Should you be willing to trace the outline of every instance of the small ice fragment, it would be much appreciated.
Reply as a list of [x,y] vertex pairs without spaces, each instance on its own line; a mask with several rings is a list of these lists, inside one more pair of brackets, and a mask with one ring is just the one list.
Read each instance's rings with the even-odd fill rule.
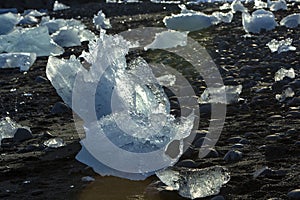
[[231,9],[233,13],[240,12],[244,13],[248,11],[248,9],[242,4],[240,0],[234,0],[231,5]]
[[13,88],[9,91],[12,92],[14,92],[18,89],[14,88]]
[[16,14],[10,13],[6,13],[4,14],[0,14],[0,35],[4,35],[9,33],[14,29],[16,24],[19,22],[20,18],[20,16]]
[[226,10],[231,9],[231,5],[229,3],[225,3],[218,8],[221,10]]
[[32,66],[36,59],[36,54],[34,53],[3,53],[1,54],[0,55],[0,68],[20,68],[20,71],[28,71],[31,66]]
[[14,136],[14,132],[18,127],[22,127],[21,126],[13,121],[8,117],[7,117],[0,119],[0,143],[3,138],[13,138]]
[[270,11],[286,10],[287,10],[287,5],[285,0],[281,0],[273,1],[268,0],[267,4],[269,9],[270,9]]
[[93,22],[96,28],[96,29],[100,30],[101,29],[108,29],[112,27],[110,23],[110,20],[106,18],[105,14],[104,14],[101,9],[97,14],[98,15],[94,15]]
[[36,10],[30,9],[29,10],[25,10],[23,13],[23,16],[30,16],[37,17],[41,17],[47,14],[46,13],[46,12],[41,11],[43,12],[41,12]]
[[81,180],[81,181],[86,182],[92,182],[96,180],[92,177],[90,176],[84,176],[86,177],[82,177]]
[[43,143],[45,146],[52,148],[57,148],[62,147],[66,145],[62,138],[52,138],[48,140]]
[[61,29],[51,35],[51,37],[54,41],[55,42],[59,45],[63,47],[81,46],[81,42],[78,33],[79,35],[79,31],[77,29],[73,28],[61,28]]
[[39,27],[19,29],[17,29],[7,35],[0,35],[0,52],[25,52],[34,53],[38,56],[60,55],[64,52],[63,48],[59,46],[50,38],[47,27],[43,26],[39,26]]
[[69,6],[68,6],[58,2],[59,1],[55,1],[53,7],[53,11],[56,11],[68,9],[71,7]]
[[66,19],[68,20],[62,19],[50,19],[50,17],[48,16],[44,17],[42,17],[40,24],[40,25],[44,26],[48,26],[47,27],[49,31],[49,34],[51,34],[57,31],[62,28],[69,27],[76,28],[74,29],[82,30],[86,28],[86,26],[82,24],[79,20],[73,19]]
[[150,44],[144,47],[145,50],[152,49],[166,49],[175,47],[180,46],[186,46],[187,42],[187,32],[182,32],[170,30],[166,31],[156,34],[154,41]]
[[289,15],[285,17],[280,21],[280,25],[282,26],[286,26],[288,28],[296,28],[300,23],[300,13],[295,13],[290,15]]
[[269,11],[267,11],[263,9],[259,9],[259,10],[254,11],[251,16],[249,13],[243,13],[242,16],[242,21],[244,29],[247,33],[260,33],[261,30],[264,29],[268,31],[273,29],[278,25],[276,21],[275,22],[275,17],[273,13]]
[[293,68],[287,69],[282,68],[280,69],[275,73],[275,78],[274,76],[275,81],[280,81],[284,79],[284,77],[288,77],[294,79],[295,77],[295,72]]
[[27,25],[38,24],[38,19],[36,17],[32,16],[23,16],[25,17],[21,17],[21,19],[18,23],[18,25]]
[[215,166],[202,169],[196,169],[172,167],[167,168],[163,170],[156,172],[156,174],[161,181],[168,186],[166,189],[171,190],[177,190],[180,195],[186,198],[194,199],[199,198],[205,197],[218,194],[220,192],[220,188],[230,180],[230,175],[227,169],[223,167],[219,166]]
[[232,103],[238,102],[240,93],[242,92],[242,85],[237,85],[239,86],[224,86],[217,88],[206,88],[204,92],[202,94],[199,99],[199,103],[201,104],[212,103],[231,104]]
[[276,94],[275,97],[279,102],[281,102],[285,101],[286,98],[293,97],[295,94],[293,90],[291,90],[293,89],[289,87],[283,91],[282,94]]
[[258,9],[267,8],[268,7],[268,3],[261,0],[254,0],[254,9]]
[[215,16],[205,14],[201,12],[186,9],[184,5],[180,5],[181,10],[181,14],[175,14],[177,15],[172,14],[172,16],[166,16],[163,20],[164,23],[168,29],[176,30],[181,31],[195,31],[207,28],[220,22]]
[[232,23],[231,22],[233,18],[233,13],[230,11],[226,13],[215,11],[217,12],[213,12],[212,15],[213,16],[214,16],[218,19],[219,19],[220,22],[228,23]]
[[166,87],[169,87],[174,85],[176,81],[176,76],[169,74],[165,75],[162,76],[158,77],[157,76],[157,81],[158,81],[160,85],[162,85]]
[[270,49],[272,53],[277,51],[278,53],[279,54],[283,52],[291,51],[295,51],[296,49],[296,47],[292,46],[293,39],[289,38],[286,38],[288,39],[277,41],[276,39],[272,39],[270,42],[266,44]]

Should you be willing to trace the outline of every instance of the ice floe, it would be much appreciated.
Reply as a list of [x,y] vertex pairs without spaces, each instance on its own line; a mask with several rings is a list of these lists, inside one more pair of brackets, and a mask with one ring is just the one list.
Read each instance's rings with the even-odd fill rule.
[[1,54],[0,55],[0,68],[20,68],[20,71],[28,71],[29,69],[35,61],[36,59],[36,54],[34,53],[3,53]]
[[46,140],[43,144],[48,147],[53,148],[57,148],[62,147],[66,145],[63,139],[61,138],[53,138]]
[[292,46],[292,44],[293,40],[290,38],[286,38],[288,39],[277,41],[276,39],[272,39],[271,41],[266,44],[270,49],[272,53],[274,52],[278,52],[278,54],[283,53],[281,52],[294,51],[296,50],[296,47]]
[[286,26],[288,28],[296,28],[300,23],[300,13],[295,13],[290,15],[289,15],[285,17],[280,21],[280,25],[282,26]]
[[101,29],[107,29],[111,28],[110,20],[106,18],[105,14],[104,14],[101,9],[97,14],[98,15],[94,15],[93,22],[96,28],[96,29],[100,30]]

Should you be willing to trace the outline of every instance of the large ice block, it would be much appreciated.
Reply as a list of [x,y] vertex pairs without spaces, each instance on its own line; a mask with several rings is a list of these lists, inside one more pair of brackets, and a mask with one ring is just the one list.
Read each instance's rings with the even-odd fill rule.
[[0,14],[0,35],[2,35],[10,33],[14,29],[16,24],[18,24],[19,20],[20,20],[20,16],[16,14],[10,13],[10,12],[8,13]]
[[182,196],[186,198],[193,199],[205,197],[218,194],[220,192],[220,188],[230,180],[230,175],[227,169],[223,167],[219,166],[215,166],[202,169],[181,168],[177,167],[170,167],[160,171],[156,172],[156,174],[161,181],[168,186],[167,189],[170,190],[176,190]]
[[50,38],[47,27],[41,25],[40,27],[17,29],[7,35],[0,35],[0,52],[23,52],[34,53],[38,56],[60,55],[64,52],[63,48],[59,46]]
[[34,53],[2,53],[4,54],[0,54],[0,68],[20,68],[20,71],[28,71],[31,66],[32,66],[36,59],[36,54]]

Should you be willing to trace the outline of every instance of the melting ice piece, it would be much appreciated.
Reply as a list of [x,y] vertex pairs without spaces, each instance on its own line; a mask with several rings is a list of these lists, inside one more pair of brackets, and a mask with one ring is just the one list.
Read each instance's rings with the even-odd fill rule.
[[164,49],[171,48],[179,46],[186,46],[187,42],[187,32],[182,32],[170,30],[169,30],[167,31],[166,31],[156,34],[154,41],[150,44],[146,46],[145,45],[145,50],[152,49]]
[[231,9],[231,5],[229,3],[225,3],[218,8],[221,10],[226,10]]
[[291,38],[287,38],[287,39],[279,41],[275,40],[277,39],[273,39],[268,43],[266,44],[270,49],[272,53],[277,51],[278,53],[279,54],[283,52],[291,51],[295,51],[296,49],[296,47],[292,46],[292,44],[293,40]]
[[267,8],[268,7],[268,3],[261,0],[254,0],[254,8],[257,9]]
[[55,1],[53,7],[53,11],[56,11],[68,9],[71,7],[64,4],[60,3],[57,1]]
[[295,13],[290,15],[289,15],[285,17],[280,21],[280,25],[282,26],[286,26],[288,28],[296,28],[300,23],[300,13]]
[[48,147],[53,148],[57,148],[62,147],[66,145],[62,138],[52,138],[50,139],[45,141],[43,144]]
[[[127,66],[125,55],[128,53],[131,44],[118,35],[114,36],[102,34],[98,41],[89,43],[89,53],[85,52],[81,56],[90,65],[87,71],[74,56],[68,61],[50,57],[49,59],[46,72],[48,78],[64,101],[83,119],[84,123],[86,136],[81,142],[83,147],[76,158],[80,161],[90,166],[101,175],[112,175],[136,180],[143,179],[152,174],[157,170],[176,163],[183,152],[183,139],[189,135],[193,126],[194,118],[193,112],[189,116],[176,119],[170,112],[170,105],[166,95],[153,74],[151,68],[142,58],[138,58]],[[166,153],[168,145],[174,141],[178,141],[178,153],[172,157]],[[157,168],[156,164],[162,167]],[[96,111],[95,115],[91,114]]]
[[57,31],[62,28],[69,27],[69,28],[71,27],[77,29],[82,30],[86,28],[86,26],[82,24],[79,20],[71,19],[66,19],[68,20],[62,19],[50,19],[50,17],[48,16],[46,17],[42,17],[41,22],[40,24],[43,26],[47,26],[48,30],[49,30],[49,34],[51,34]]
[[17,23],[20,25],[27,25],[38,24],[38,19],[36,17],[27,15],[23,17],[21,17],[21,20]]
[[231,9],[233,13],[240,12],[244,13],[248,11],[248,9],[242,4],[240,0],[234,0],[231,5]]
[[288,77],[294,79],[295,77],[295,72],[293,68],[287,69],[289,70],[282,68],[280,69],[275,73],[275,78],[274,76],[275,81],[280,81],[284,79],[284,77]]
[[161,181],[168,186],[167,189],[170,190],[177,190],[180,195],[186,198],[194,199],[199,198],[205,197],[218,194],[220,192],[220,188],[230,180],[230,175],[227,169],[223,167],[219,166],[215,166],[202,169],[194,169],[186,168],[170,167],[160,171],[156,172],[156,174]]
[[231,22],[233,18],[233,13],[230,11],[226,13],[220,12],[216,11],[218,12],[213,12],[212,15],[219,19],[220,22],[228,23],[232,23]]
[[163,21],[167,28],[169,29],[181,31],[195,31],[207,28],[220,22],[218,18],[212,15],[208,15],[201,12],[199,12],[191,10],[186,9],[184,5],[180,5],[181,10],[181,14],[178,14],[170,16],[166,16]]
[[270,11],[287,10],[287,5],[285,0],[281,0],[273,1],[268,0],[267,5],[268,3],[268,9],[269,7]]
[[260,9],[255,11],[252,13],[252,17],[249,13],[243,13],[242,17],[242,21],[244,29],[247,33],[260,33],[261,30],[264,29],[268,31],[273,29],[278,25],[276,21],[275,20],[274,14],[272,12],[264,10],[265,9]]
[[14,133],[15,129],[20,128],[18,127],[22,127],[16,123],[9,118],[10,117],[5,117],[0,120],[0,143],[3,138],[12,138],[14,137]]
[[105,14],[104,14],[101,9],[97,14],[98,15],[94,15],[93,22],[96,28],[96,29],[100,30],[101,29],[108,29],[112,27],[110,23],[110,20],[106,18]]
[[19,22],[20,18],[20,16],[16,14],[10,13],[10,12],[8,13],[0,14],[0,35],[8,34],[9,33],[14,29],[16,24]]
[[238,102],[239,96],[242,91],[242,85],[237,85],[239,86],[224,86],[217,88],[206,88],[204,92],[202,94],[199,99],[199,103],[203,104],[208,103],[214,103],[229,104],[233,103]]
[[0,52],[25,52],[34,53],[38,56],[61,55],[64,51],[64,49],[56,44],[49,36],[47,27],[43,26],[32,28],[17,29],[7,35],[0,35]]
[[29,10],[25,10],[23,14],[23,16],[30,16],[37,17],[41,17],[47,14],[45,13],[47,12],[41,12],[36,10],[30,9]]
[[283,94],[276,94],[275,98],[280,102],[286,101],[284,100],[289,97],[293,97],[295,94],[292,88],[289,87],[285,89],[282,93]]
[[35,61],[36,59],[36,54],[34,53],[2,53],[4,54],[0,54],[0,68],[15,68],[19,67],[20,69],[20,71],[28,71],[29,69]]

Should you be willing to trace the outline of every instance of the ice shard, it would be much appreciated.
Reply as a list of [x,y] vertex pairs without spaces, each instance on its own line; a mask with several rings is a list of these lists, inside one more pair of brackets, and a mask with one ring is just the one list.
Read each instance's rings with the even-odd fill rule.
[[243,13],[242,17],[242,21],[244,29],[247,33],[260,33],[262,29],[264,29],[268,31],[273,29],[278,25],[276,21],[275,22],[275,17],[273,13],[269,11],[267,11],[263,9],[259,9],[259,10],[254,11],[251,16],[249,13]]
[[31,66],[32,66],[36,59],[36,54],[34,53],[2,53],[4,54],[0,54],[0,68],[20,68],[20,71],[28,71]]
[[276,39],[272,39],[270,42],[266,44],[270,49],[272,53],[277,51],[278,53],[279,54],[283,52],[291,51],[295,51],[296,49],[296,47],[292,46],[293,39],[289,38],[286,38],[288,39],[277,41]]
[[286,26],[288,28],[296,28],[300,23],[300,13],[295,13],[290,15],[289,15],[285,17],[280,21],[280,25],[282,26]]
[[194,169],[186,168],[170,167],[160,171],[156,172],[156,174],[161,181],[168,186],[166,190],[176,190],[182,196],[186,198],[193,199],[205,197],[218,194],[220,192],[220,188],[230,180],[230,175],[227,169],[223,167],[219,166],[215,166],[202,169]]
[[282,93],[283,94],[276,94],[275,97],[279,102],[282,102],[286,100],[286,98],[293,97],[295,94],[292,88],[289,87],[285,89]]
[[101,29],[107,29],[111,28],[110,20],[106,18],[105,14],[104,14],[101,9],[97,14],[98,15],[94,15],[93,22],[96,28],[96,29],[100,30]]
[[21,126],[19,125],[13,121],[8,117],[7,117],[0,119],[0,143],[3,138],[13,138],[14,136],[14,131],[19,127]]
[[275,78],[274,76],[275,81],[280,81],[284,79],[284,77],[295,78],[295,72],[293,68],[287,69],[282,68],[280,69],[275,73]]
[[53,11],[56,11],[68,9],[71,7],[64,4],[60,3],[57,1],[55,1],[53,7]]
[[[147,62],[141,58],[137,58],[127,65],[125,56],[132,44],[125,40],[120,35],[112,36],[101,33],[101,37],[95,42],[89,43],[89,52],[85,52],[80,56],[86,64],[81,64],[74,56],[69,60],[61,60],[53,57],[49,58],[46,72],[48,78],[62,98],[84,122],[85,138],[81,140],[82,149],[76,158],[80,161],[94,168],[95,171],[102,175],[113,175],[131,179],[143,179],[154,173],[157,169],[161,169],[176,163],[183,152],[183,139],[189,135],[193,126],[194,118],[193,111],[186,117],[175,118],[170,112],[170,105],[167,97]],[[170,145],[175,141],[175,148],[178,152],[174,155],[169,155]]]
[[248,11],[248,10],[243,4],[240,0],[234,0],[231,4],[231,11],[234,13],[239,12],[244,13]]
[[43,144],[48,147],[53,148],[57,148],[62,147],[66,145],[63,139],[61,138],[52,138],[50,139],[45,141]]
[[68,20],[62,19],[50,19],[50,17],[48,16],[44,17],[42,17],[40,24],[40,25],[44,26],[48,26],[47,27],[49,31],[49,34],[52,34],[62,28],[69,27],[70,27],[81,30],[86,28],[86,26],[82,24],[79,20],[73,19],[66,19]]
[[14,30],[16,23],[17,25],[20,19],[20,16],[16,14],[10,13],[10,12],[8,13],[0,14],[0,35],[4,35],[9,33]]
[[64,52],[63,48],[59,46],[50,38],[47,27],[43,26],[32,28],[17,29],[7,35],[0,35],[0,52],[25,52],[34,53],[38,56],[60,55]]
[[[199,103],[203,104],[208,103],[214,103],[229,104],[233,103],[238,102],[240,93],[242,92],[242,86],[240,85],[236,86],[227,86],[212,88],[206,88],[204,92],[202,94],[199,99]],[[225,96],[220,94],[224,94],[225,91],[226,95],[226,99],[224,98]]]

